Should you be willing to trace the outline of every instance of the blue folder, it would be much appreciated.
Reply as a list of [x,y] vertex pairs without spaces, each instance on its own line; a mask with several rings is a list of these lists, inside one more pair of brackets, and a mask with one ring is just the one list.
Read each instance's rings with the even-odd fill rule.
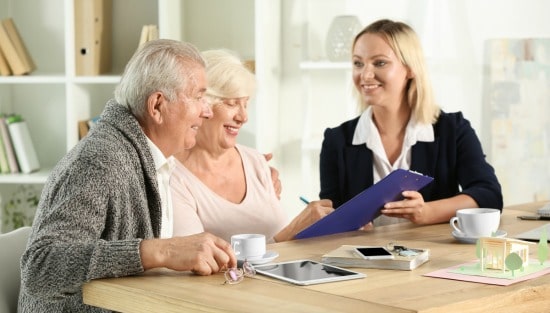
[[295,236],[296,239],[301,239],[356,230],[373,220],[379,215],[382,208],[386,203],[403,199],[402,191],[417,191],[431,182],[433,178],[416,172],[402,169],[396,169],[375,184],[366,189],[340,206],[334,211],[302,231]]

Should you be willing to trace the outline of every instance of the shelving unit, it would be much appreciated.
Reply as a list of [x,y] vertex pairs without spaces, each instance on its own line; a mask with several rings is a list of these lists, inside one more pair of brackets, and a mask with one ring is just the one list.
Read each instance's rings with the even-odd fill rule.
[[[14,113],[21,114],[26,121],[41,167],[39,171],[29,174],[0,174],[0,213],[12,197],[20,197],[23,190],[36,190],[37,197],[52,168],[66,152],[78,142],[78,122],[100,114],[106,102],[110,98],[126,63],[137,47],[142,25],[158,23],[158,5],[156,1],[138,0],[113,0],[113,20],[112,69],[109,74],[98,76],[75,76],[75,65],[74,0],[54,0],[44,1],[22,0],[0,0],[0,19],[12,17],[37,68],[34,72],[23,76],[0,76],[0,112],[7,114]],[[26,208],[21,208],[23,214],[33,213]],[[131,19],[123,18],[131,14]],[[31,189],[23,187],[32,185]]]
[[278,113],[278,100],[280,45],[280,1],[244,0],[229,1],[219,0],[187,0],[183,1],[161,0],[112,0],[112,71],[106,75],[94,76],[75,76],[75,45],[74,0],[51,0],[45,1],[23,0],[0,0],[0,19],[12,17],[38,69],[26,76],[0,76],[0,113],[20,113],[27,122],[41,167],[40,171],[30,174],[0,174],[0,196],[6,197],[5,192],[20,184],[44,184],[50,170],[68,150],[78,142],[77,122],[100,114],[119,80],[125,65],[137,48],[142,26],[146,24],[158,24],[160,37],[192,42],[201,50],[217,48],[227,48],[237,51],[243,58],[255,60],[256,72],[259,87],[251,109],[249,123],[245,128],[247,143],[265,151],[275,148],[278,139],[276,129]]
[[[112,91],[126,62],[137,47],[141,26],[147,23],[157,23],[158,14],[150,14],[157,11],[157,3],[144,0],[136,1],[123,0],[113,1],[113,45],[112,66],[112,73],[107,75],[88,77],[75,76],[74,0],[52,0],[45,2],[38,2],[30,0],[0,0],[1,19],[12,17],[37,67],[36,71],[24,76],[0,76],[0,112],[5,113],[19,113],[24,117],[28,124],[32,139],[39,158],[41,170],[31,174],[0,175],[0,184],[25,184],[44,183],[50,170],[65,153],[78,142],[77,122],[99,114],[105,103],[112,95]],[[132,14],[133,19],[122,19],[127,14]]]
[[[351,92],[351,62],[309,61],[300,62],[302,89],[302,95],[304,104],[301,151],[301,163],[303,186],[310,186],[310,190],[306,191],[311,195],[317,195],[319,186],[319,155],[322,143],[324,130],[328,127],[334,127],[356,115],[356,105]],[[329,87],[331,93],[323,93]],[[315,103],[323,103],[316,107]],[[314,187],[311,182],[317,182]],[[323,83],[322,87],[318,86]]]
[[[302,77],[303,93],[304,101],[305,105],[304,110],[303,137],[302,146],[302,150],[316,150],[320,149],[323,129],[313,128],[313,121],[316,115],[316,111],[313,103],[314,99],[314,85],[312,76],[317,75],[332,75],[342,79],[344,83],[350,85],[351,67],[350,62],[310,61],[303,61],[299,66],[303,73]],[[353,99],[350,97],[344,97],[345,104],[344,109],[344,116],[352,115],[354,110],[352,106]],[[340,94],[345,91],[345,86],[341,92],[336,93]]]
[[[187,0],[183,1],[159,0],[159,27],[160,37],[192,42],[201,50],[225,48],[235,51],[242,59],[255,61],[255,70],[257,85],[256,95],[252,99],[248,110],[249,118],[239,136],[239,142],[254,147],[263,152],[272,152],[277,148],[278,138],[278,132],[280,69],[281,65],[280,54],[281,46],[280,42],[281,0],[234,0],[230,1],[218,0]],[[273,160],[275,166],[277,161]]]
[[313,0],[303,0],[296,4],[301,14],[302,36],[301,41],[303,45],[299,64],[303,113],[301,148],[301,177],[302,185],[310,189],[302,191],[314,199],[318,196],[320,179],[319,174],[319,158],[323,137],[324,130],[328,127],[334,127],[351,118],[357,116],[356,102],[352,95],[351,62],[333,62],[328,60],[325,43],[330,24],[334,17],[341,15],[357,15],[360,11],[356,9],[363,2],[334,0],[324,1],[322,10],[318,7],[318,2]]

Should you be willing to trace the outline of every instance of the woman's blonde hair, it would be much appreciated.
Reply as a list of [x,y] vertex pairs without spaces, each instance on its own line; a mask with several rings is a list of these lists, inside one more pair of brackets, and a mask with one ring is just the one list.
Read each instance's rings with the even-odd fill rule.
[[255,76],[244,64],[238,56],[232,51],[224,49],[219,49],[215,50],[208,50],[201,53],[206,63],[207,87],[207,95],[222,98],[229,98],[252,97],[256,87]]
[[[366,27],[354,37],[352,51],[358,39],[365,34],[376,34],[382,37],[390,46],[400,61],[413,73],[414,77],[408,81],[406,94],[408,103],[412,111],[413,116],[419,123],[434,123],[437,119],[440,113],[440,108],[436,103],[426,66],[422,47],[419,39],[413,28],[402,22],[397,22],[387,19],[383,19],[374,22]],[[359,106],[362,112],[369,106],[362,98],[358,91],[354,89],[359,101]]]

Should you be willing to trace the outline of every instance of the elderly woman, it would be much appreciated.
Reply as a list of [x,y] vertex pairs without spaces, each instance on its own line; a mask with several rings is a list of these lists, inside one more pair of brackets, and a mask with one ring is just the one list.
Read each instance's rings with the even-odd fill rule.
[[205,121],[197,135],[196,145],[191,149],[176,155],[176,163],[170,182],[173,197],[174,219],[174,236],[180,236],[193,234],[206,231],[229,240],[234,233],[260,233],[265,235],[269,243],[293,239],[297,233],[333,210],[331,201],[327,200],[312,201],[300,214],[290,221],[282,208],[273,186],[270,170],[264,155],[249,147],[237,144],[237,137],[241,128],[248,120],[247,107],[255,87],[255,77],[232,52],[225,50],[213,50],[202,52],[207,64],[207,98],[212,108],[213,117]]

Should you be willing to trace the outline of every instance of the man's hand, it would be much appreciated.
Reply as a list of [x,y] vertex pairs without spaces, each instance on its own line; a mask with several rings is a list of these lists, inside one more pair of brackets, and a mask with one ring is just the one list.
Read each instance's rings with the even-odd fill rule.
[[237,266],[237,261],[230,244],[224,240],[209,233],[203,233],[194,235],[182,237],[176,237],[165,239],[151,239],[142,241],[140,247],[140,254],[143,268],[146,270],[151,268],[164,267],[179,271],[191,271],[200,275],[209,275],[225,269]]

